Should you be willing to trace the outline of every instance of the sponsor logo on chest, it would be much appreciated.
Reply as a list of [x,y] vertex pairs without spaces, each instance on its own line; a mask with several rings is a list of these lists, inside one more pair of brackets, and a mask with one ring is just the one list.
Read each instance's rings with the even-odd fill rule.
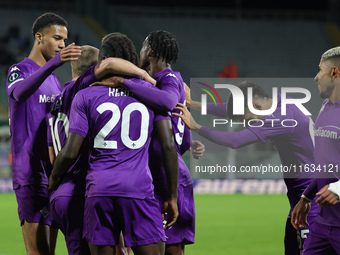
[[51,94],[53,95],[40,94],[39,97],[39,103],[53,103],[55,100],[57,96],[58,95]]

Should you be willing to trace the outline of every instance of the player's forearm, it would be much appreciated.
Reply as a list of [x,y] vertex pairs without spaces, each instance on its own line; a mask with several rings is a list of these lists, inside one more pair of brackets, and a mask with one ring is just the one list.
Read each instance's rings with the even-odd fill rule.
[[314,178],[303,193],[303,198],[304,198],[310,201],[314,199],[316,195],[316,194],[318,191],[317,183],[317,179],[315,178]]
[[222,117],[226,117],[226,103],[220,104],[216,104],[216,105],[213,103],[207,103],[207,113],[215,116]]
[[[220,104],[211,103],[207,103],[207,113],[215,116],[222,117],[226,117],[226,103]],[[186,103],[188,108],[196,110],[201,111],[202,103],[198,101],[193,101],[192,99],[190,103]]]
[[129,76],[136,77],[140,77],[144,78],[148,75],[146,71],[136,66],[130,62],[120,58],[108,58],[98,63],[95,69],[95,74],[98,79],[100,79],[104,77],[109,74],[115,74]]
[[51,174],[52,178],[57,179],[67,171],[72,165],[76,160],[77,156],[76,158],[75,153],[71,154],[66,150],[66,145],[58,154],[58,155],[55,159],[53,169]]
[[173,92],[169,90],[163,90],[151,88],[145,86],[141,86],[132,81],[128,79],[125,79],[122,85],[122,87],[127,89],[143,101],[151,106],[161,110],[167,111],[171,111],[176,105],[178,101],[178,99],[177,95]]
[[34,73],[21,82],[20,83],[17,87],[13,90],[12,95],[14,99],[20,102],[23,102],[27,100],[41,85],[50,74],[57,68],[63,64],[63,63],[60,59],[60,51],[56,56],[49,60],[45,65],[40,68]]
[[258,141],[259,139],[254,133],[247,129],[245,129],[239,132],[232,132],[218,131],[210,129],[206,127],[201,127],[199,130],[199,135],[200,135],[213,142],[220,145],[229,147],[234,149],[239,148],[244,146]]
[[170,119],[163,119],[155,122],[155,126],[157,133],[161,146],[162,155],[163,163],[167,180],[168,193],[169,199],[177,199],[178,175],[178,159],[177,152],[175,146],[172,130],[170,127],[171,123],[170,124]]
[[177,199],[178,193],[178,168],[179,170],[178,163],[178,158],[176,149],[173,142],[172,143],[173,144],[163,145],[162,146],[162,156],[164,160],[164,164],[165,172],[167,178],[168,194],[168,198],[173,199]]

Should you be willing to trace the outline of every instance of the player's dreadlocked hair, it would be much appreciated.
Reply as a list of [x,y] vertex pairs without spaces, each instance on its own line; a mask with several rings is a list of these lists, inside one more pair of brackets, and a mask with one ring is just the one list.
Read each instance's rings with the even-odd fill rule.
[[[248,100],[248,95],[247,91],[249,87],[251,87],[253,92],[252,93],[254,99],[255,97],[262,98],[270,98],[266,92],[265,93],[264,89],[257,85],[253,83],[246,81],[245,81],[241,83],[236,86],[241,90],[244,96],[244,109],[246,109],[248,108],[247,104]],[[233,96],[231,92],[228,97],[227,106],[227,112],[226,114],[228,119],[237,119],[237,116],[234,116],[233,111]]]
[[176,36],[170,33],[170,32],[158,30],[159,31],[154,31],[149,34],[146,40],[147,44],[151,49],[154,53],[157,58],[159,58],[169,64],[175,64],[178,57],[178,51],[179,53],[178,44],[176,38]]
[[55,13],[47,12],[36,19],[32,27],[32,33],[34,38],[37,32],[41,32],[44,29],[53,25],[58,25],[62,26],[67,27],[68,24],[67,23],[63,18],[56,14]]
[[119,33],[111,33],[103,38],[101,48],[99,54],[99,60],[110,57],[122,58],[133,63],[134,65],[139,66],[139,59],[135,47],[133,43],[126,35]]

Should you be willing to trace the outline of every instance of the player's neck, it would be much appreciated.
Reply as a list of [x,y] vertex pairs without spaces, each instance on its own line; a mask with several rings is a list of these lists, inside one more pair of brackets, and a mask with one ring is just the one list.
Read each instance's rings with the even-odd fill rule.
[[36,63],[40,66],[41,66],[45,65],[47,61],[38,47],[34,46],[33,47],[28,57],[30,59]]
[[153,76],[162,71],[167,69],[171,69],[171,65],[162,61],[158,61],[154,64],[151,64],[150,68],[151,74],[151,76]]
[[333,104],[337,103],[336,102],[340,100],[340,84],[336,84],[334,87],[333,91],[330,97],[329,98],[330,102]]

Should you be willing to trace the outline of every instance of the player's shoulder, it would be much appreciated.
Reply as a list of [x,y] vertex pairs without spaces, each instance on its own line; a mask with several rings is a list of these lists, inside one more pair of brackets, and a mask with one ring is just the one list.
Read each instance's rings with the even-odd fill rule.
[[24,59],[24,60],[18,63],[12,65],[8,70],[8,74],[14,73],[17,72],[17,73],[19,72],[24,73],[30,71],[31,68],[32,70],[32,66],[35,69],[39,68],[38,64],[37,64],[33,61],[27,58]]
[[181,76],[179,72],[174,71],[170,69],[164,69],[155,75],[154,78],[157,80],[170,79],[177,80],[175,81],[180,82],[181,78]]

